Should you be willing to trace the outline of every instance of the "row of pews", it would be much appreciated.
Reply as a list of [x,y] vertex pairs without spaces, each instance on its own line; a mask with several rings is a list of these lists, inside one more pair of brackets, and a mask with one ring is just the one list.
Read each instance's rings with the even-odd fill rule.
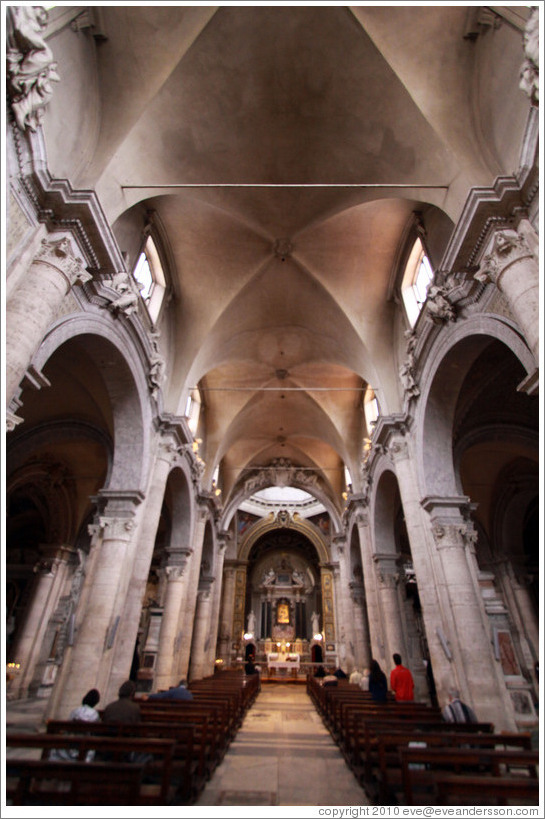
[[345,680],[339,680],[336,686],[324,686],[311,675],[307,679],[307,691],[323,721],[342,752],[346,761],[374,805],[539,805],[538,752],[532,749],[530,733],[496,733],[492,723],[460,724],[443,722],[439,708],[417,702],[404,703],[395,701],[392,694],[386,703],[374,703],[369,693]]
[[[49,720],[43,732],[7,732],[6,737],[6,798],[9,805],[190,805],[194,803],[226,753],[259,689],[259,675],[245,676],[238,670],[228,670],[191,683],[193,701],[139,700],[142,717],[141,723],[97,723]],[[70,760],[58,759],[58,750],[70,751],[74,758]]]

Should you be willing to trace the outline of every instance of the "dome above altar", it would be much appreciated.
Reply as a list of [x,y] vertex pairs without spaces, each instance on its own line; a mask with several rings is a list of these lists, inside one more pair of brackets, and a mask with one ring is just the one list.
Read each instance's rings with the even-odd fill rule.
[[273,511],[285,509],[291,512],[296,511],[301,517],[308,518],[326,511],[322,503],[309,493],[291,486],[272,486],[258,491],[240,505],[239,509],[246,512],[260,516],[264,516]]

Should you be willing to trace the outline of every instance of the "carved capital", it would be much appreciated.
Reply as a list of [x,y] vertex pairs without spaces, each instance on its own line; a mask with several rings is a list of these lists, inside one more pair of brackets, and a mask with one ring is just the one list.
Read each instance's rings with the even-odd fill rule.
[[71,243],[68,238],[64,237],[57,240],[42,239],[41,247],[35,258],[33,263],[46,264],[56,269],[64,276],[68,283],[69,287],[83,284],[91,279],[92,275],[86,270],[82,259],[73,255]]
[[534,256],[523,235],[512,229],[498,230],[494,235],[490,252],[484,257],[474,278],[478,281],[484,283],[492,282],[498,286],[503,272],[513,263]]
[[186,566],[186,564],[182,565],[172,565],[166,566],[164,570],[166,578],[168,582],[174,582],[179,580],[183,577]]
[[88,526],[88,531],[91,537],[100,537],[111,540],[119,539],[126,540],[128,539],[135,526],[134,521],[130,518],[120,518],[105,516],[100,516],[96,522]]
[[449,300],[449,293],[446,287],[433,284],[428,288],[426,302],[427,315],[434,323],[438,324],[445,323],[456,320],[456,310]]

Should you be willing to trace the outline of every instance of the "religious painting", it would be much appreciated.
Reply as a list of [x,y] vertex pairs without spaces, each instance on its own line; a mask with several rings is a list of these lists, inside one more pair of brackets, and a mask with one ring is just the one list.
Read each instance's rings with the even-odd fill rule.
[[289,624],[290,620],[289,615],[289,604],[285,602],[279,602],[277,606],[277,624]]

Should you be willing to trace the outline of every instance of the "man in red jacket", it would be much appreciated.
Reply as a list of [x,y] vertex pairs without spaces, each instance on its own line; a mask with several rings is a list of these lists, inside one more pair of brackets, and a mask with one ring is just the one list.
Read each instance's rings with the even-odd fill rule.
[[402,665],[402,658],[397,652],[393,656],[395,666],[390,675],[390,686],[395,695],[396,701],[413,701],[414,697],[414,683],[412,674],[410,670]]

